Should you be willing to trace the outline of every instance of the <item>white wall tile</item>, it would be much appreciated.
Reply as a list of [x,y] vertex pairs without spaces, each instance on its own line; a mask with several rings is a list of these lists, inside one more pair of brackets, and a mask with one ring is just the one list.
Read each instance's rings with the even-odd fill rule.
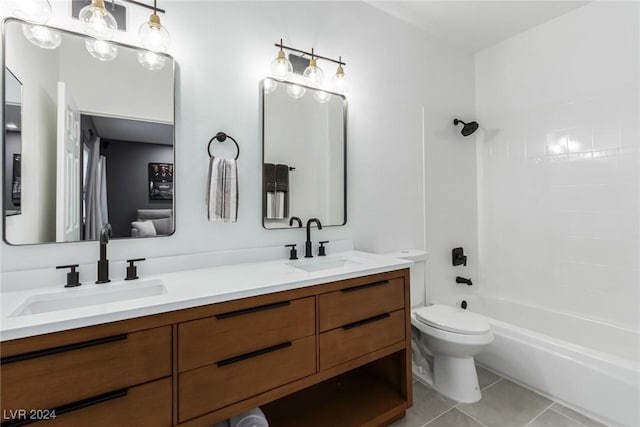
[[479,53],[476,57],[476,107],[479,120],[484,129],[492,129],[478,138],[479,245],[481,256],[481,291],[532,302],[640,329],[640,315],[637,308],[640,304],[640,143],[639,120],[640,4],[632,2],[594,2]]

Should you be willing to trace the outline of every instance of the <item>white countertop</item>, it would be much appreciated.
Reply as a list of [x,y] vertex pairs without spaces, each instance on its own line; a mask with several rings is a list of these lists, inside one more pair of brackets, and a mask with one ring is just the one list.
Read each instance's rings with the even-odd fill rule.
[[[25,290],[0,293],[0,341],[4,341],[144,316],[299,288],[340,280],[401,269],[410,267],[414,262],[358,251],[350,251],[330,255],[325,258],[301,259],[294,261],[284,260],[230,265],[145,276],[133,281],[115,281],[105,285],[87,284],[74,288],[65,288],[61,285],[54,287],[32,288]],[[159,283],[165,286],[167,292],[157,295],[106,303],[100,303],[34,314],[16,315],[29,304],[40,299],[70,300],[76,298],[100,299],[100,295],[114,294],[123,290],[128,291],[136,287],[141,291],[150,286],[160,290]],[[327,263],[333,260],[346,260],[343,266],[310,272],[295,267],[295,265],[309,265],[313,263]]]

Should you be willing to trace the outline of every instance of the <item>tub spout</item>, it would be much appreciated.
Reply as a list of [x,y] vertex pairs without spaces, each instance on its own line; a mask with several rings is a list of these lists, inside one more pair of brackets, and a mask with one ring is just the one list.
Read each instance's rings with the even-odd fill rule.
[[456,278],[456,283],[461,284],[465,284],[469,286],[472,286],[473,284],[471,280],[470,279],[458,276]]

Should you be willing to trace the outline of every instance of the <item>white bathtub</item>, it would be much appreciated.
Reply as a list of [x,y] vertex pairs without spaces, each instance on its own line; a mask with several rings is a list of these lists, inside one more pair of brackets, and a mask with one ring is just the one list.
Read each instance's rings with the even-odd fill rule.
[[495,336],[494,342],[475,358],[479,363],[538,391],[611,426],[640,427],[640,333],[617,326],[512,300],[479,296],[459,297],[454,300],[437,300],[433,302],[460,305],[462,300],[467,301],[467,309],[487,317]]

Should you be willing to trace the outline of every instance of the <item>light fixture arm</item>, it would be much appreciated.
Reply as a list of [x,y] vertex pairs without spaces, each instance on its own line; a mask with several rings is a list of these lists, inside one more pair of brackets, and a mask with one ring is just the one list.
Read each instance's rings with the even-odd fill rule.
[[159,8],[156,7],[156,0],[154,0],[154,5],[152,6],[146,4],[135,0],[121,0],[127,3],[133,4],[141,7],[149,9],[154,11],[154,13],[161,13],[163,14],[167,12],[163,9]]
[[284,45],[281,38],[280,43],[275,43],[274,45],[282,50],[285,49],[295,52],[310,56],[313,58],[326,60],[335,63],[339,65],[346,65],[346,63],[340,60],[342,59],[337,60],[316,54],[312,48],[312,52],[309,52],[298,49]]

